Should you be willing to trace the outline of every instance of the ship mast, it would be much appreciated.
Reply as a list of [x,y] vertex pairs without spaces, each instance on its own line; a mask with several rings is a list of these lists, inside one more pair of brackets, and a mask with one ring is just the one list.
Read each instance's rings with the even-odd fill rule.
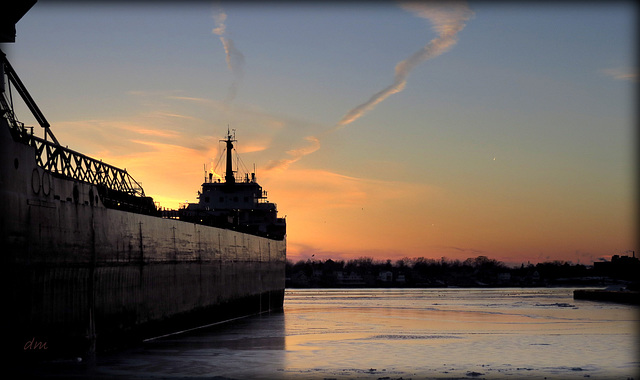
[[226,143],[226,163],[225,182],[228,184],[235,184],[235,177],[232,168],[232,158],[233,142],[236,142],[235,136],[236,135],[232,136],[228,128],[228,133],[226,139],[220,141]]

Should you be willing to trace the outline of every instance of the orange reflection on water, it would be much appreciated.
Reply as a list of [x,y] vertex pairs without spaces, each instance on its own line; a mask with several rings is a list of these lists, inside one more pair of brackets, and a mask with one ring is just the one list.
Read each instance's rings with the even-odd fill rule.
[[[633,374],[637,349],[634,345],[638,318],[637,310],[629,306],[610,305],[602,306],[584,301],[573,301],[570,290],[514,290],[512,294],[505,290],[432,289],[388,290],[288,290],[285,308],[285,338],[284,373],[307,378],[366,378],[372,375],[393,377],[421,375],[443,377],[465,376],[471,370],[486,374],[491,370],[494,377],[510,376],[518,378],[536,376],[546,371],[561,374],[557,378],[575,378],[589,374],[607,374],[629,368]],[[529,367],[529,374],[518,371]]]

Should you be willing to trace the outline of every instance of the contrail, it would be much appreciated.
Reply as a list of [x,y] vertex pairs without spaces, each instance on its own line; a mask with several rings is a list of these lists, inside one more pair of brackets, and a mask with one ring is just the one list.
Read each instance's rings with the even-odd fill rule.
[[454,46],[457,41],[457,35],[465,26],[464,22],[473,16],[474,12],[467,7],[466,3],[445,1],[429,3],[421,2],[401,4],[401,7],[413,13],[419,17],[429,20],[433,28],[439,35],[430,41],[422,48],[406,59],[398,63],[395,68],[394,82],[384,89],[376,93],[366,102],[352,109],[332,128],[316,136],[309,136],[305,138],[311,144],[305,148],[287,151],[291,158],[272,161],[266,170],[284,169],[304,156],[312,153],[320,149],[321,139],[356,120],[391,95],[402,91],[405,87],[408,76],[415,67],[425,61],[443,54]]
[[243,76],[244,56],[240,51],[236,49],[232,39],[226,37],[226,25],[225,23],[227,16],[225,12],[221,10],[214,13],[213,18],[216,26],[212,31],[213,34],[218,35],[223,45],[225,51],[227,66],[232,73],[234,77],[225,101],[230,102],[236,97],[239,84]]
[[276,169],[284,169],[288,168],[291,164],[297,161],[301,158],[316,151],[320,148],[320,142],[318,138],[313,136],[308,136],[304,139],[310,142],[309,146],[302,148],[290,150],[286,152],[290,157],[290,158],[273,161],[269,162],[265,170],[268,171]]
[[[430,41],[422,48],[406,59],[396,64],[393,83],[387,87],[371,96],[369,100],[352,109],[332,128],[316,136],[308,136],[304,139],[310,143],[307,147],[287,151],[289,158],[282,159],[270,162],[265,170],[285,169],[303,157],[320,149],[321,139],[358,119],[392,94],[400,92],[405,88],[408,76],[414,68],[423,62],[445,53],[457,43],[457,35],[465,26],[465,22],[473,16],[474,12],[467,7],[466,3],[445,1],[428,3],[421,2],[401,4],[401,7],[413,13],[419,17],[429,20],[438,36]],[[224,34],[224,19],[220,24]]]
[[457,43],[457,35],[465,26],[464,22],[473,16],[473,12],[469,9],[465,3],[451,2],[417,2],[401,4],[401,7],[415,14],[419,17],[429,20],[433,25],[433,29],[438,33],[438,37],[431,40],[422,48],[406,59],[398,63],[395,68],[394,80],[392,84],[375,94],[367,101],[350,110],[337,124],[334,130],[341,128],[355,121],[391,95],[402,91],[406,85],[406,81],[411,71],[421,63],[444,53]]

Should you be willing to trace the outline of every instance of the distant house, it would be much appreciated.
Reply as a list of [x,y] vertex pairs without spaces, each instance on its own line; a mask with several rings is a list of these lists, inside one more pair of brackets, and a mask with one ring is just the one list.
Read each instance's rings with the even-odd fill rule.
[[406,282],[406,278],[404,274],[398,274],[396,278],[396,282],[399,283],[404,283]]
[[378,280],[384,282],[391,282],[393,279],[393,273],[390,271],[381,271],[378,276]]
[[347,274],[341,271],[342,272],[336,272],[336,280],[337,284],[348,286],[358,286],[365,285],[365,282],[362,276],[354,272],[350,272]]

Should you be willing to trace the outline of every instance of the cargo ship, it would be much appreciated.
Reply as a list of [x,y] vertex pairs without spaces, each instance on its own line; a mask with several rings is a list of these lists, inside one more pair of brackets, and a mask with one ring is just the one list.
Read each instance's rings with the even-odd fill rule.
[[[26,354],[37,351],[51,356],[82,355],[122,346],[162,334],[238,317],[283,309],[286,251],[286,220],[278,217],[276,204],[269,202],[254,173],[241,174],[232,167],[235,135],[228,131],[223,141],[227,157],[225,179],[205,178],[197,202],[185,205],[176,210],[161,210],[127,171],[67,148],[59,143],[49,124],[4,54],[1,52],[0,110],[0,241],[5,327],[9,332],[4,343],[12,353]],[[19,121],[14,110],[14,91],[20,96],[40,126],[30,127]],[[13,22],[19,20],[26,10],[13,11]],[[11,42],[11,34],[3,30],[3,42]]]

